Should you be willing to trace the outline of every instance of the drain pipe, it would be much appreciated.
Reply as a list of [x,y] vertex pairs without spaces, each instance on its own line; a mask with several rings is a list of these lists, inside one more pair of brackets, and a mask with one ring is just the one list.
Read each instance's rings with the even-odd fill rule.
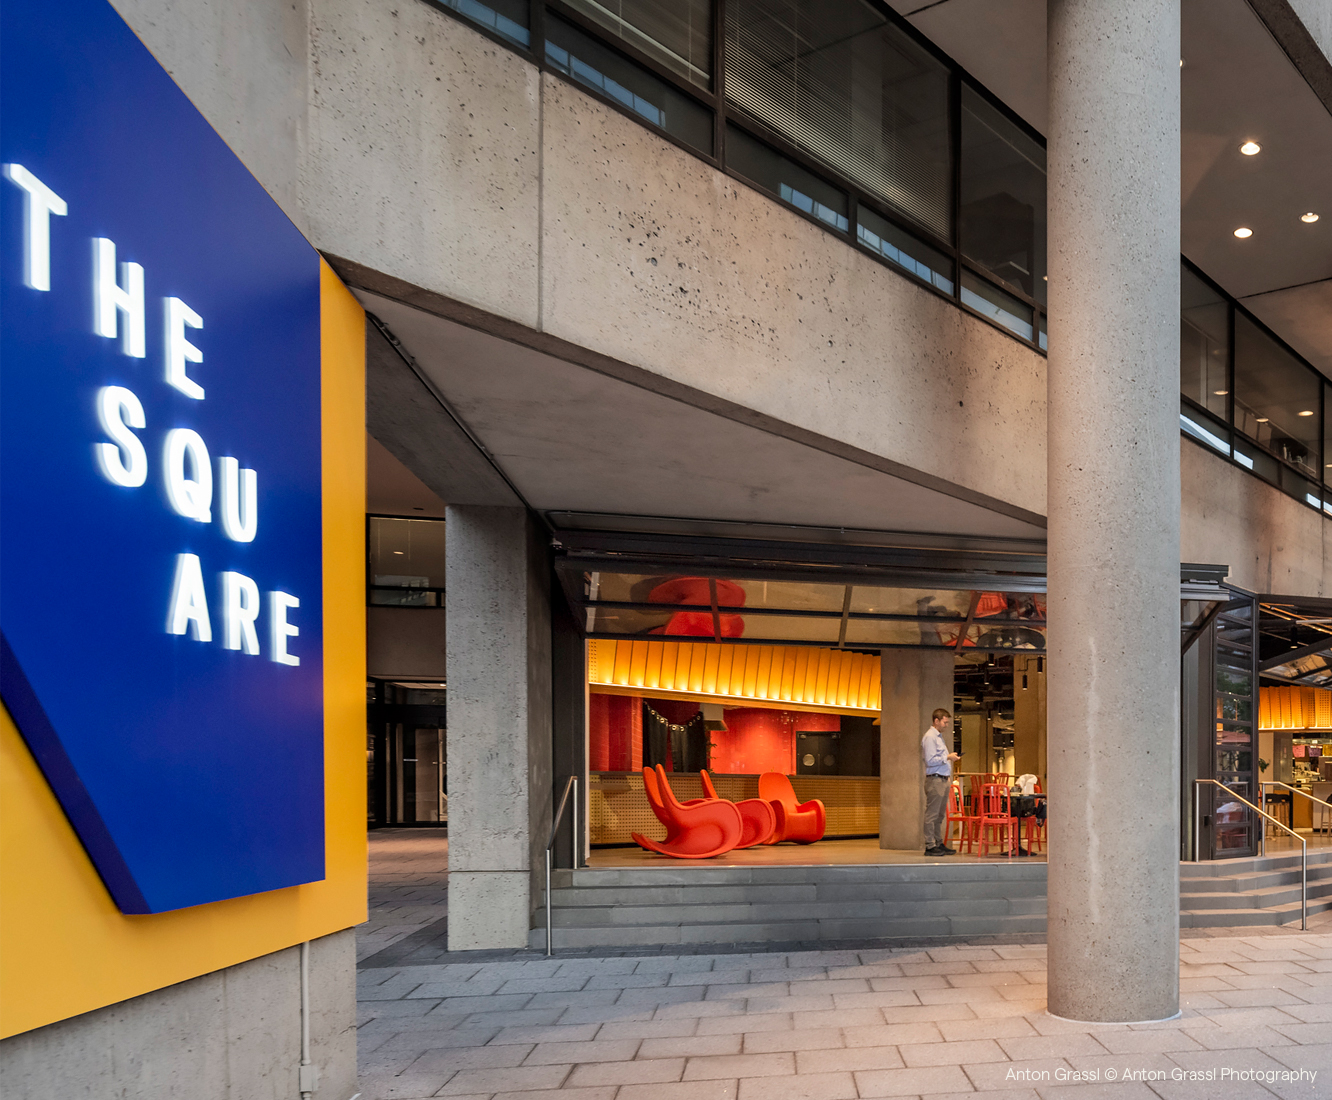
[[309,992],[309,941],[303,941],[299,947],[301,1053],[298,1082],[301,1100],[309,1100],[317,1087],[317,1069],[313,1064],[310,1057],[310,1015]]

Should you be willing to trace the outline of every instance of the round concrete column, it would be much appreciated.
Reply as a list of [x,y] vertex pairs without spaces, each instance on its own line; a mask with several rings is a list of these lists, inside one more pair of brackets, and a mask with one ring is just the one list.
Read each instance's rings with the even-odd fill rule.
[[1049,1011],[1087,1022],[1164,1019],[1178,1012],[1179,552],[1179,408],[1180,0],[1048,0],[1050,353],[1048,365],[1049,667],[1048,685],[1049,853]]

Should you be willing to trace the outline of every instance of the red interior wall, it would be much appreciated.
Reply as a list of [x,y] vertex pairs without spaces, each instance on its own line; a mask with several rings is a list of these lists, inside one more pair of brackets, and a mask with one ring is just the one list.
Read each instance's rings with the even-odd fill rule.
[[642,767],[642,698],[637,696],[608,695],[594,692],[589,694],[589,771],[639,771]]
[[839,731],[840,715],[803,711],[740,707],[725,709],[726,730],[712,732],[713,747],[711,754],[712,770],[718,773],[751,774],[774,771],[789,775],[795,772],[795,731]]

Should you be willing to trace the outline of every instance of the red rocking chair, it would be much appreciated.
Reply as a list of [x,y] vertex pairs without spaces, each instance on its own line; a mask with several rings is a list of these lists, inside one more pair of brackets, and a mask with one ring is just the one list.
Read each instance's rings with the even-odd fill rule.
[[[777,820],[775,811],[770,803],[760,798],[753,798],[732,803],[740,812],[744,828],[741,840],[735,847],[742,849],[768,843],[776,829]],[[706,770],[701,770],[700,776],[707,800],[727,801],[719,798],[710,776]]]
[[688,805],[680,802],[662,775],[660,781],[653,769],[644,767],[643,778],[647,797],[654,814],[667,830],[667,837],[659,843],[632,832],[632,839],[644,849],[673,858],[696,859],[712,858],[730,851],[740,842],[744,828],[740,812],[733,803],[722,800],[697,800]]

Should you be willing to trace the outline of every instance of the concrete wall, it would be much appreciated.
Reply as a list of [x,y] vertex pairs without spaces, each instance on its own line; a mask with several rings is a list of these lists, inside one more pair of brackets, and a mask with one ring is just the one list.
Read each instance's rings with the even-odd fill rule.
[[[116,6],[319,248],[398,278],[1037,513],[1044,511],[1044,358],[706,164],[424,3],[368,4],[355,0],[116,0]],[[295,47],[302,26],[307,38],[303,79]],[[303,115],[292,103],[302,87],[307,100]],[[234,88],[217,74],[235,65]],[[251,90],[272,89],[271,103]]]
[[[7,1100],[49,1100],[53,1097],[171,1098],[175,1100],[287,1100],[299,1096],[300,1032],[299,948],[291,948],[10,1038],[0,1042],[0,1094]],[[319,1073],[317,1100],[348,1100],[356,1093],[355,932],[349,929],[310,943],[311,1055]]]
[[1251,591],[1289,595],[1332,596],[1332,522],[1294,499],[1186,438],[1181,438],[1181,561],[1230,565],[1229,581]]

